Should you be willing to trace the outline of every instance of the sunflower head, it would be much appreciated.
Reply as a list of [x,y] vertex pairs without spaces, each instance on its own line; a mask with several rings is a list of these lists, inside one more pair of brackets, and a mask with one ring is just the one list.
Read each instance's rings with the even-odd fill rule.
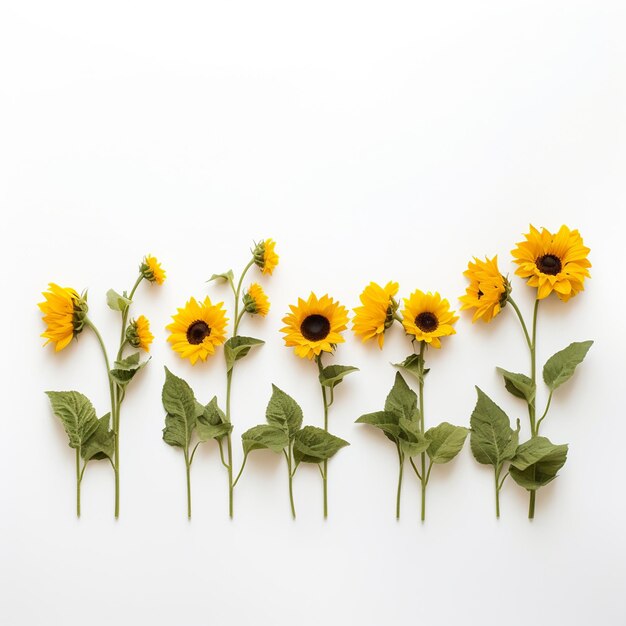
[[279,257],[275,252],[275,243],[271,238],[266,240],[263,240],[256,245],[253,251],[253,256],[254,262],[261,270],[263,274],[268,274],[272,275],[274,268],[278,265]]
[[353,328],[354,333],[361,337],[363,342],[373,338],[377,339],[378,345],[382,349],[384,342],[384,334],[393,324],[398,305],[394,297],[397,293],[399,288],[398,283],[389,281],[384,288],[373,281],[366,287],[360,296],[362,305],[354,309]]
[[168,341],[181,358],[188,358],[193,366],[200,359],[205,362],[207,357],[214,354],[216,347],[224,343],[226,336],[225,332],[227,321],[223,307],[223,303],[212,304],[208,295],[203,302],[199,303],[192,297],[183,308],[179,308],[177,314],[172,317],[174,321],[165,328],[171,332]]
[[476,258],[468,263],[468,268],[463,274],[471,281],[466,290],[466,294],[459,298],[462,303],[461,310],[476,308],[471,322],[481,319],[486,322],[490,322],[501,310],[506,304],[511,290],[511,286],[507,278],[500,273],[497,263],[497,255],[490,260],[486,257],[484,261]]
[[126,339],[131,346],[135,348],[139,348],[149,352],[149,345],[153,342],[154,337],[150,331],[150,325],[149,320],[144,316],[142,315],[131,321],[128,326],[126,332]]
[[166,277],[166,273],[162,268],[156,257],[149,255],[144,257],[139,269],[142,276],[149,281],[161,285],[164,281]]
[[73,337],[83,331],[88,310],[86,293],[81,296],[73,289],[61,287],[54,283],[49,283],[49,290],[43,293],[45,300],[37,305],[43,314],[43,320],[47,326],[46,330],[41,336],[47,339],[45,346],[52,341],[55,345],[55,351],[60,351],[70,343]]
[[519,242],[512,252],[517,267],[516,274],[523,278],[528,278],[527,285],[538,288],[537,299],[543,299],[555,291],[561,300],[566,301],[584,289],[583,283],[585,278],[590,276],[588,269],[592,266],[587,257],[590,249],[584,245],[578,230],[571,230],[563,224],[555,235],[543,227],[541,232],[531,225],[529,233],[525,235],[525,241]]
[[440,337],[456,334],[453,325],[458,319],[450,309],[449,301],[442,299],[439,293],[425,293],[416,289],[408,298],[403,299],[405,307],[402,312],[403,320],[402,322],[406,333],[418,341],[423,341],[435,348],[441,348]]
[[260,285],[256,283],[252,283],[244,294],[243,299],[244,308],[247,313],[254,314],[258,314],[264,317],[268,314],[270,306],[269,299]]
[[294,347],[297,356],[310,359],[317,357],[323,352],[332,352],[336,345],[345,341],[341,334],[347,327],[348,316],[346,308],[326,295],[319,298],[312,292],[306,301],[299,298],[297,305],[290,305],[291,312],[281,320],[287,325],[280,330],[285,334],[284,340],[287,347]]

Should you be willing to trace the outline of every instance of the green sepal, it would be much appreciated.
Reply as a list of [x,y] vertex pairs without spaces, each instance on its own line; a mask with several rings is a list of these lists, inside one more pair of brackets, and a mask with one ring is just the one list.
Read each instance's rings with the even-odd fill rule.
[[97,429],[99,424],[94,407],[87,397],[76,391],[47,391],[54,413],[61,421],[68,436],[70,447],[76,449],[82,447]]
[[136,352],[121,360],[116,360],[114,363],[114,367],[110,373],[111,378],[121,387],[125,387],[134,377],[149,361],[151,357],[140,363],[140,352]]
[[399,422],[400,430],[400,434],[398,438],[398,442],[402,451],[409,457],[415,456],[427,450],[431,442],[430,438],[426,433],[421,433],[417,422],[401,418]]
[[273,392],[266,410],[266,419],[269,424],[283,429],[288,435],[289,439],[293,438],[302,425],[303,417],[302,409],[294,399],[272,383]]
[[399,424],[399,419],[397,414],[387,411],[379,411],[371,413],[365,414],[359,417],[355,422],[358,423],[368,424],[382,430],[385,436],[395,443],[398,443],[402,430]]
[[428,455],[433,463],[442,464],[450,461],[461,451],[470,429],[460,426],[456,426],[446,422],[442,422],[441,424],[426,431],[425,435],[431,439],[430,444],[427,450]]
[[126,292],[124,292],[124,295],[121,295],[114,290],[113,289],[109,289],[106,294],[107,304],[110,309],[117,311],[123,312],[129,307],[132,302],[127,296]]
[[81,448],[81,455],[85,462],[92,460],[100,460],[108,458],[113,461],[115,445],[115,437],[113,431],[109,430],[110,412],[98,419],[98,425],[96,429],[83,445]]
[[498,366],[497,371],[503,376],[505,387],[511,394],[521,399],[525,399],[528,404],[532,403],[536,394],[536,386],[530,378],[523,374],[510,372]]
[[417,420],[419,413],[417,406],[417,396],[415,392],[410,389],[400,372],[396,372],[394,384],[386,399],[384,408],[385,412],[393,413],[397,416],[398,422],[402,418],[410,420]]
[[322,386],[328,387],[332,389],[343,381],[344,377],[351,373],[359,370],[360,369],[352,366],[334,365],[330,365],[323,368],[319,375],[319,380]]
[[319,463],[328,459],[335,455],[341,448],[350,445],[347,441],[335,436],[320,428],[312,426],[307,426],[295,433],[293,452],[296,463]]
[[233,336],[226,341],[224,345],[224,356],[225,356],[227,372],[232,369],[236,361],[246,356],[252,347],[264,344],[264,341],[255,338],[240,336]]
[[483,392],[480,388],[476,387],[478,399],[470,419],[471,430],[470,435],[470,445],[473,456],[479,463],[492,465],[498,469],[507,460],[511,459],[515,456],[518,445],[520,424],[517,419],[517,430],[513,430],[510,425],[510,420],[504,411]]
[[214,274],[205,282],[210,282],[216,280],[222,280],[227,281],[231,283],[234,281],[234,274],[232,270],[227,270],[229,271],[219,274]]
[[272,424],[262,424],[251,428],[242,434],[242,442],[245,456],[252,450],[266,448],[278,453],[282,452],[289,444],[289,436],[285,429],[280,426]]
[[553,391],[572,377],[577,366],[582,362],[594,341],[573,342],[564,349],[554,354],[545,364],[543,370],[543,377],[544,381],[550,390]]
[[556,478],[558,472],[566,462],[568,448],[568,444],[554,445],[546,437],[534,437],[520,445],[517,450],[516,455],[511,462],[509,472],[514,481],[525,489],[532,491],[546,485]]
[[166,378],[162,391],[162,402],[167,414],[165,418],[165,427],[163,431],[163,440],[171,446],[188,447],[196,424],[197,404],[192,390],[186,381],[174,375],[169,369],[165,367]]
[[[217,397],[213,397],[211,401],[204,407],[198,403],[196,406],[196,432],[200,440],[204,442],[213,439],[218,439],[229,434],[234,427],[229,423],[225,414],[219,407],[217,401]],[[202,408],[202,412],[198,413],[198,408]]]
[[392,366],[402,368],[413,376],[420,382],[430,370],[429,368],[424,368],[424,359],[418,354],[410,354],[402,363],[393,363]]

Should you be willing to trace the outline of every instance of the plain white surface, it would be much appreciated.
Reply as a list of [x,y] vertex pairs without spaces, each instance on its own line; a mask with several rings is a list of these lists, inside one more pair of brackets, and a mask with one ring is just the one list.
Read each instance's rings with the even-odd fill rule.
[[[626,429],[620,393],[625,345],[623,268],[626,78],[624,72],[626,16],[622,2],[543,2],[315,2],[166,3],[160,2],[3,2],[0,12],[0,178],[2,298],[2,433],[0,437],[0,621],[5,625],[62,624],[362,624],[625,624],[626,516],[623,451]],[[597,341],[573,381],[557,393],[543,432],[557,442],[570,442],[569,460],[555,483],[540,491],[535,522],[526,521],[527,494],[510,482],[502,492],[502,520],[495,521],[491,470],[475,464],[467,446],[451,465],[435,468],[429,487],[427,523],[418,523],[418,489],[407,470],[401,522],[394,521],[396,451],[379,433],[353,422],[360,414],[380,408],[395,375],[391,365],[410,351],[398,327],[381,353],[348,335],[334,361],[362,368],[338,389],[330,418],[333,431],[353,443],[330,463],[330,519],[322,521],[320,480],[314,468],[302,468],[294,480],[298,522],[290,521],[284,460],[267,452],[254,453],[236,492],[236,519],[228,521],[226,479],[214,445],[203,448],[193,466],[194,520],[186,521],[182,454],[161,441],[163,364],[189,380],[204,401],[225,390],[222,356],[192,368],[168,349],[164,325],[190,295],[229,298],[227,289],[203,283],[211,273],[244,266],[252,239],[276,238],[281,260],[273,278],[261,280],[273,303],[267,321],[245,319],[241,331],[266,339],[267,345],[236,367],[233,402],[235,436],[262,420],[272,381],[294,395],[304,408],[306,423],[320,424],[322,410],[313,366],[282,346],[280,318],[298,295],[328,292],[352,308],[367,281],[397,279],[405,296],[414,288],[439,291],[455,302],[466,286],[462,273],[470,256],[498,253],[503,271],[513,272],[509,252],[530,223],[555,229],[563,222],[582,231],[594,267],[585,291],[566,305],[552,297],[541,309],[538,363],[573,340]],[[87,333],[60,355],[41,347],[42,324],[35,305],[48,281],[89,289],[91,312],[110,346],[116,343],[118,318],[105,306],[104,291],[131,287],[139,259],[150,251],[161,259],[169,275],[162,289],[141,285],[134,310],[151,318],[156,337],[151,363],[131,389],[123,408],[121,520],[113,521],[113,475],[105,464],[89,466],[83,485],[83,518],[74,519],[73,453],[42,391],[75,388],[89,395],[101,413],[107,409],[107,388],[95,339]],[[487,327],[462,318],[440,352],[430,351],[426,402],[427,422],[469,423],[477,383],[528,429],[522,405],[503,390],[494,366],[525,372],[528,358],[511,310]],[[515,296],[525,312],[530,310],[532,291],[515,277]]]

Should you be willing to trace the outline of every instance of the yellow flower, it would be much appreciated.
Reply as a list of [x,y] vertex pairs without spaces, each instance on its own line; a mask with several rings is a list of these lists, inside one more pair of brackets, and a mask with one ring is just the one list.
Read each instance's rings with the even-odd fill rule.
[[287,347],[295,347],[295,352],[298,357],[311,359],[319,356],[322,351],[331,352],[337,344],[345,341],[340,333],[346,330],[348,318],[347,311],[343,306],[326,295],[319,298],[312,292],[306,302],[299,297],[297,306],[290,305],[291,313],[281,320],[287,325],[280,331],[285,333],[284,341]]
[[254,263],[261,269],[263,274],[268,274],[272,275],[274,268],[278,265],[279,257],[275,252],[275,243],[272,239],[268,239],[262,241],[256,245],[253,254]]
[[45,345],[51,342],[55,343],[55,352],[63,349],[71,342],[72,338],[80,333],[83,329],[88,308],[86,296],[81,297],[74,289],[61,287],[53,283],[49,283],[49,291],[43,293],[45,300],[37,305],[44,315],[43,320],[47,325],[47,329],[41,336],[47,339]]
[[140,272],[144,278],[151,282],[155,282],[160,285],[162,285],[166,277],[166,272],[162,269],[161,265],[154,256],[148,255],[144,257],[144,258],[140,266]]
[[172,344],[172,348],[183,358],[188,358],[193,366],[200,359],[204,361],[215,352],[215,347],[224,343],[226,337],[225,332],[227,321],[223,307],[223,302],[213,305],[208,295],[203,302],[199,303],[192,297],[186,304],[184,308],[179,308],[177,314],[171,317],[175,320],[166,327],[171,333],[167,341]]
[[136,319],[131,321],[126,331],[126,339],[131,346],[135,348],[141,348],[147,352],[151,343],[153,342],[154,337],[150,331],[150,325],[149,321],[145,316],[141,315]]
[[398,304],[394,299],[399,289],[398,283],[389,281],[384,288],[373,281],[366,287],[360,296],[362,305],[354,309],[355,315],[353,319],[353,330],[357,336],[361,336],[363,342],[376,337],[380,348],[383,349],[384,333],[393,323]]
[[486,256],[484,261],[474,257],[474,262],[468,262],[468,269],[463,273],[470,281],[465,294],[459,298],[462,303],[461,310],[476,308],[471,322],[481,319],[486,322],[490,322],[501,310],[505,306],[511,289],[509,281],[500,273],[497,263],[497,255],[490,260]]
[[439,293],[425,293],[419,290],[415,290],[408,299],[404,299],[405,308],[402,312],[403,318],[402,322],[407,334],[414,336],[415,340],[425,342],[435,348],[441,348],[440,337],[456,334],[453,325],[458,319],[450,309],[449,301],[442,299]]
[[571,230],[563,224],[555,236],[543,227],[541,232],[531,225],[529,233],[525,235],[526,240],[518,243],[512,254],[515,261],[519,266],[515,273],[523,278],[529,278],[527,284],[532,287],[538,287],[537,298],[542,300],[554,290],[562,301],[566,301],[583,289],[584,278],[590,276],[588,269],[592,265],[587,258],[590,249],[584,246],[578,230]]
[[270,307],[270,303],[268,298],[261,286],[256,283],[252,283],[243,297],[244,307],[245,311],[251,314],[258,314],[264,317],[268,314]]

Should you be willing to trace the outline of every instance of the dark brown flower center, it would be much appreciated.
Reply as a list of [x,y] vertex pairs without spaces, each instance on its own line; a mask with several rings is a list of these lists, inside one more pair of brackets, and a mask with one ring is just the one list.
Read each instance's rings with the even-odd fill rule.
[[195,345],[201,344],[205,338],[211,334],[211,329],[206,322],[201,320],[197,320],[192,323],[188,328],[187,333],[187,339],[190,344]]
[[415,319],[415,323],[418,327],[418,328],[424,332],[431,332],[435,331],[438,327],[439,323],[436,315],[431,312],[421,312]]
[[536,265],[540,272],[550,275],[556,275],[560,272],[562,268],[562,264],[560,259],[556,256],[551,254],[547,254],[540,257],[536,260]]
[[330,321],[325,317],[318,314],[314,314],[306,317],[301,324],[300,331],[305,338],[310,341],[319,341],[325,339],[328,335],[330,331]]

